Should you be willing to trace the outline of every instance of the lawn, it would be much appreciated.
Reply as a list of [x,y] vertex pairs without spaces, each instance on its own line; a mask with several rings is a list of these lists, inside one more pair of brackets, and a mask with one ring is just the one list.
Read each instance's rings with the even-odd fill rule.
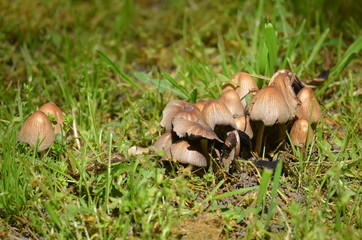
[[[18,0],[0,2],[0,238],[23,239],[337,239],[362,239],[362,74],[360,70],[362,66],[362,5],[352,1],[290,1],[276,0],[218,1],[114,0],[104,1]],[[315,134],[309,147],[304,153],[288,143],[285,150],[276,152],[273,159],[280,163],[272,170],[259,166],[249,159],[236,158],[230,173],[214,168],[193,168],[165,158],[163,152],[156,151],[151,147],[165,131],[160,125],[163,109],[171,100],[178,99],[194,103],[204,99],[216,99],[222,94],[222,85],[239,71],[270,77],[279,69],[289,69],[305,82],[316,77],[326,70],[331,70],[328,78],[312,86],[322,108],[322,117],[315,127]],[[46,102],[55,102],[66,113],[63,134],[57,135],[55,143],[46,151],[39,153],[29,146],[17,141],[19,130],[26,119]],[[143,154],[130,154],[128,150],[135,146],[148,150]],[[73,121],[78,129],[80,148],[75,139]],[[267,85],[267,81],[255,77],[259,87]]]

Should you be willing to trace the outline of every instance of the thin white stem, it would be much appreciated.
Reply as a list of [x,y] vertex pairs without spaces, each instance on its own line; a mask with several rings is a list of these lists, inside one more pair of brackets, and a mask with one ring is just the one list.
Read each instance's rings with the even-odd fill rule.
[[81,146],[78,133],[77,129],[76,120],[76,109],[74,106],[72,110],[73,120],[73,132],[75,139],[78,149],[79,151],[81,148]]

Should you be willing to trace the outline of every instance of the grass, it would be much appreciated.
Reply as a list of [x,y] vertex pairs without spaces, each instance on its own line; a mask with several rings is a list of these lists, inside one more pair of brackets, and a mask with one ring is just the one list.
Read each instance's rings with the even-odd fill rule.
[[[271,1],[196,1],[49,1],[36,0],[25,3],[21,1],[0,1],[0,91],[2,95],[0,99],[0,234],[1,238],[14,237],[69,239],[113,239],[135,238],[144,239],[197,238],[201,236],[213,238],[338,239],[361,239],[362,235],[361,86],[361,61],[362,37],[360,7],[348,1],[342,5],[339,1],[313,1],[309,4],[289,3],[279,0]],[[326,69],[331,69],[330,79],[315,89],[323,109],[323,119],[317,124],[312,144],[305,154],[298,151],[281,152],[276,157],[283,162],[274,172],[263,170],[242,159],[237,160],[239,171],[231,176],[206,169],[202,176],[187,167],[171,162],[163,162],[157,153],[130,157],[127,152],[131,146],[150,147],[163,131],[159,124],[164,106],[173,98],[193,102],[220,96],[222,83],[237,71],[244,71],[270,76],[280,68],[292,69],[302,80],[314,77]],[[82,147],[78,150],[73,140],[58,136],[56,144],[45,153],[40,154],[27,146],[17,142],[17,135],[23,121],[47,101],[53,101],[67,113],[67,131],[71,131],[72,109],[77,111],[76,119]],[[259,86],[267,84],[259,79]]]

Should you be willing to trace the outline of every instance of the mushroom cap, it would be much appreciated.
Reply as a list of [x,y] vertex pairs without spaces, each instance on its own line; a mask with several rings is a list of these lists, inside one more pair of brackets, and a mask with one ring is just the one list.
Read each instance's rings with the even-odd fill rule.
[[48,116],[50,114],[54,116],[56,121],[56,125],[54,126],[54,130],[55,134],[57,134],[61,133],[61,129],[63,124],[64,119],[63,112],[57,105],[51,102],[48,102],[40,107],[39,111],[43,112],[44,113]]
[[163,117],[160,123],[161,126],[165,128],[166,132],[172,129],[172,119],[177,116],[177,117],[182,118],[188,119],[192,121],[197,121],[201,112],[200,111],[198,107],[194,104],[182,101],[183,100],[174,100],[169,102],[166,106],[163,111]]
[[159,137],[157,141],[154,143],[154,147],[159,150],[164,150],[168,156],[169,154],[170,156],[170,148],[172,144],[172,133],[171,131],[167,131]]
[[237,126],[237,130],[239,130],[246,133],[250,138],[253,138],[253,133],[252,128],[250,122],[250,117],[248,116],[242,116],[235,118],[236,126]]
[[180,118],[174,118],[172,123],[173,127],[173,130],[177,135],[179,138],[186,137],[192,140],[203,139],[216,140],[221,142],[221,141],[217,136],[215,132],[206,124],[202,122],[193,122],[189,120]]
[[197,102],[194,104],[198,107],[200,111],[202,111],[204,106],[208,103],[208,100],[202,100]]
[[297,79],[293,73],[292,73],[288,70],[283,69],[276,72],[272,77],[270,81],[269,86],[276,86],[282,93],[286,102],[290,112],[295,116],[297,107],[300,103],[297,97],[293,88],[293,84],[295,79]]
[[223,88],[225,92],[226,91],[233,89],[234,90],[238,93],[239,97],[244,108],[246,107],[246,101],[245,97],[250,93],[253,94],[253,92],[255,92],[259,90],[259,89],[256,83],[252,77],[248,74],[244,72],[239,72],[234,75],[230,78],[231,82],[226,83]]
[[234,117],[242,116],[245,115],[245,109],[240,100],[240,98],[238,94],[235,90],[228,90],[223,92],[219,99],[219,101],[223,102],[229,110]]
[[171,155],[174,158],[178,161],[185,164],[189,164],[200,167],[204,167],[207,166],[207,162],[206,157],[202,154],[200,152],[197,148],[197,147],[191,145],[188,141],[184,140],[180,140],[173,144],[172,144],[170,149]]
[[301,146],[305,146],[307,142],[309,142],[313,137],[314,133],[308,122],[308,120],[304,119],[299,119],[295,121],[292,127],[290,134],[291,141],[294,145]]
[[18,134],[18,141],[22,142],[27,143],[32,147],[36,147],[37,143],[39,144],[37,151],[40,152],[48,148],[55,140],[55,134],[53,129],[52,124],[49,119],[44,113],[40,111],[36,111],[36,112],[26,119]]
[[271,126],[278,123],[282,124],[294,118],[296,110],[290,109],[283,96],[280,90],[275,86],[266,86],[260,90],[255,94],[251,100],[249,108],[250,119],[254,121],[261,121],[267,126]]
[[297,96],[301,103],[298,107],[297,110],[297,117],[300,118],[306,119],[310,119],[312,123],[316,122],[320,119],[321,115],[321,111],[320,106],[316,97],[312,89],[308,87],[303,87],[305,88],[301,89]]
[[217,125],[230,126],[235,129],[236,129],[236,124],[232,115],[228,108],[225,105],[225,104],[220,101],[216,100],[210,100],[204,107],[201,113],[200,117],[211,129],[215,129],[216,124]]
[[231,154],[232,149],[233,151],[234,149],[234,154],[233,158],[238,156],[240,153],[241,146],[239,134],[237,130],[234,130],[227,133],[227,136],[225,140],[225,144],[229,149]]

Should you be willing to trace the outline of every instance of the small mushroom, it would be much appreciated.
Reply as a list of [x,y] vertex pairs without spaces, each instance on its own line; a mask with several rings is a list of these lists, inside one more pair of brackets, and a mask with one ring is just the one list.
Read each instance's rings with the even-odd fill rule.
[[55,134],[60,134],[63,124],[64,119],[63,112],[57,105],[51,102],[48,102],[40,107],[39,111],[40,111],[44,113],[48,116],[49,114],[54,116],[55,118],[56,123],[54,127],[54,130]]
[[235,90],[228,90],[223,92],[219,99],[219,101],[223,102],[229,110],[234,117],[242,116],[245,115],[245,109],[240,100],[240,98],[238,94]]
[[296,110],[300,102],[297,97],[296,95],[296,91],[298,91],[293,88],[293,83],[299,89],[299,85],[294,83],[299,82],[300,82],[295,76],[295,75],[288,70],[283,69],[276,72],[273,76],[270,81],[269,86],[274,86],[278,88],[280,90],[284,97],[285,101],[286,102],[290,112],[295,116],[296,114]]
[[294,123],[290,133],[291,142],[296,146],[305,147],[313,137],[314,133],[308,122],[308,120],[304,119],[299,119],[294,122]]
[[207,103],[204,107],[201,113],[200,118],[200,119],[208,125],[217,135],[222,141],[224,141],[226,137],[227,132],[228,132],[238,128],[237,127],[234,119],[233,116],[229,110],[225,105],[225,104],[220,101],[216,100],[212,100]]
[[226,107],[224,103],[221,102],[216,100],[212,100],[207,103],[204,107],[201,113],[201,118],[207,125],[211,127],[211,129],[214,129],[216,125],[229,125],[233,127],[234,129],[236,128],[236,124],[232,115],[228,108]]
[[158,140],[154,143],[154,147],[159,150],[164,150],[168,156],[169,154],[170,156],[170,148],[173,142],[173,139],[171,130],[166,132],[158,138]]
[[189,164],[200,167],[205,167],[207,166],[207,162],[206,158],[200,151],[200,147],[195,145],[196,144],[191,144],[187,141],[185,140],[180,140],[173,144],[172,144],[170,149],[171,155],[174,158],[178,161],[185,164]]
[[163,111],[163,117],[160,123],[161,126],[165,128],[166,132],[172,129],[172,121],[174,117],[176,117],[188,119],[192,121],[197,121],[201,112],[200,111],[198,107],[194,104],[186,102],[179,100],[174,100],[169,102],[166,106]]
[[192,140],[196,140],[204,138],[206,139],[213,140],[221,141],[215,133],[209,126],[204,123],[197,122],[193,122],[189,120],[180,118],[174,118],[173,123],[172,121],[173,126],[173,130],[177,135],[177,136],[181,138],[185,137]]
[[55,140],[55,134],[51,123],[47,116],[42,111],[38,111],[33,113],[30,117],[26,119],[18,135],[18,141],[21,142],[28,143],[32,147],[36,147],[38,143],[38,150],[36,151],[40,152],[46,150]]
[[241,116],[234,119],[236,123],[237,129],[238,130],[239,130],[246,133],[250,138],[253,138],[253,131],[250,122],[250,117],[248,116]]
[[208,103],[208,100],[202,100],[200,101],[195,103],[195,105],[200,109],[198,110],[202,111],[204,106]]
[[306,119],[310,119],[311,123],[315,123],[316,122],[320,119],[321,115],[321,111],[320,106],[316,97],[312,89],[308,87],[303,87],[305,88],[301,89],[297,96],[301,103],[298,107],[297,110],[297,117],[300,118]]
[[234,75],[230,78],[231,82],[226,83],[223,88],[225,92],[226,91],[233,89],[234,90],[238,93],[241,100],[241,102],[244,108],[246,107],[246,96],[251,93],[251,94],[256,93],[259,89],[256,83],[252,77],[248,74],[243,72],[239,72]]

